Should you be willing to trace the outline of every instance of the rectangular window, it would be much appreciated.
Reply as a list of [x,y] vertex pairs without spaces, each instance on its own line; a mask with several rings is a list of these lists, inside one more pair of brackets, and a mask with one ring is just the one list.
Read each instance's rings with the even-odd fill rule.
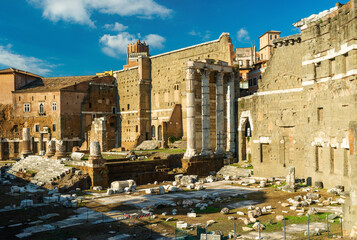
[[56,111],[57,109],[57,104],[58,103],[54,102],[52,104],[52,111]]
[[14,132],[18,132],[18,125],[14,125]]
[[130,108],[130,104],[127,104],[127,110],[131,109]]
[[344,154],[343,173],[344,176],[349,176],[349,169],[348,164],[349,166],[348,161],[348,155],[349,149],[342,149],[344,150]]
[[254,84],[256,87],[257,83],[257,78],[255,76],[254,80]]
[[39,132],[40,128],[38,124],[36,125],[35,126],[35,132]]
[[15,155],[17,153],[19,153],[19,142],[14,142],[14,151]]
[[318,124],[321,124],[323,120],[323,108],[321,107],[317,109],[317,116]]
[[334,173],[335,157],[335,152],[336,148],[331,147],[330,150],[330,173]]
[[56,130],[56,124],[53,124],[52,127],[52,131],[55,132]]
[[24,112],[30,112],[30,103],[25,103],[24,106]]
[[330,69],[330,76],[334,75],[336,72],[336,63],[335,58],[331,59],[329,61],[330,67],[329,65]]
[[315,170],[317,173],[320,169],[320,161],[322,154],[322,147],[320,146],[316,146],[315,149]]

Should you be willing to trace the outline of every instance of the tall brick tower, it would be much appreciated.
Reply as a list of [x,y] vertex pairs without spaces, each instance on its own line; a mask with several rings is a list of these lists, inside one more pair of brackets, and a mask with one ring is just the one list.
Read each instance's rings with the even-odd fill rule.
[[139,65],[138,64],[138,60],[139,56],[143,56],[145,57],[150,56],[149,53],[149,45],[146,45],[145,41],[143,42],[142,42],[139,40],[138,39],[136,43],[131,43],[127,45],[127,64],[122,67],[125,69]]

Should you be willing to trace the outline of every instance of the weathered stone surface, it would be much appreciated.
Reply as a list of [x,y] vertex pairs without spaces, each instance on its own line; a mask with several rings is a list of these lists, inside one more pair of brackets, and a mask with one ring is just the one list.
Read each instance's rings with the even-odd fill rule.
[[229,209],[228,208],[225,208],[221,209],[220,213],[223,214],[228,214],[229,213]]
[[124,191],[124,190],[126,187],[135,189],[136,187],[136,182],[133,180],[126,180],[124,181],[115,181],[111,183],[111,189],[113,189],[115,191]]
[[74,152],[71,154],[71,158],[76,161],[80,161],[84,156],[86,154],[79,152]]
[[240,168],[233,166],[228,165],[223,167],[217,172],[217,175],[221,175],[224,177],[228,176],[231,177],[241,177],[239,176],[246,177],[250,177],[251,170],[249,169]]

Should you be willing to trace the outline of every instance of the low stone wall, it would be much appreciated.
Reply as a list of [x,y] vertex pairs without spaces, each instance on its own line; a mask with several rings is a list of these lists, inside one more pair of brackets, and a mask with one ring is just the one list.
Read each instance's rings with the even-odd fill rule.
[[165,159],[146,161],[129,161],[111,162],[107,162],[106,165],[108,167],[109,175],[109,181],[111,182],[119,180],[124,180],[131,179],[135,180],[138,185],[143,184],[152,183],[155,181],[173,180],[174,176],[167,173],[174,168],[181,168],[182,164],[179,158],[169,157],[171,158]]
[[220,170],[224,165],[224,158],[222,157],[206,157],[198,156],[191,159],[182,159],[182,167],[186,175],[187,174],[192,174],[201,176],[205,176],[209,175],[209,172],[214,171],[216,172]]

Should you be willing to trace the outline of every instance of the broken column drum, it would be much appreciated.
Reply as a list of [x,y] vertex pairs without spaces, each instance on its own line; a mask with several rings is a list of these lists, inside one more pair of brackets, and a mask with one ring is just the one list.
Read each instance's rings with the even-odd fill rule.
[[61,140],[57,140],[55,144],[56,146],[56,152],[54,156],[55,159],[59,159],[65,157],[66,155],[66,148],[63,141]]
[[100,145],[98,141],[93,141],[95,142],[91,142],[90,147],[90,156],[93,157],[101,157],[101,152]]
[[47,150],[46,155],[47,157],[51,157],[55,155],[56,149],[56,145],[54,140],[49,139],[47,142]]
[[21,155],[24,157],[32,154],[31,147],[31,142],[30,129],[28,128],[23,128],[23,135],[22,146],[22,150]]

